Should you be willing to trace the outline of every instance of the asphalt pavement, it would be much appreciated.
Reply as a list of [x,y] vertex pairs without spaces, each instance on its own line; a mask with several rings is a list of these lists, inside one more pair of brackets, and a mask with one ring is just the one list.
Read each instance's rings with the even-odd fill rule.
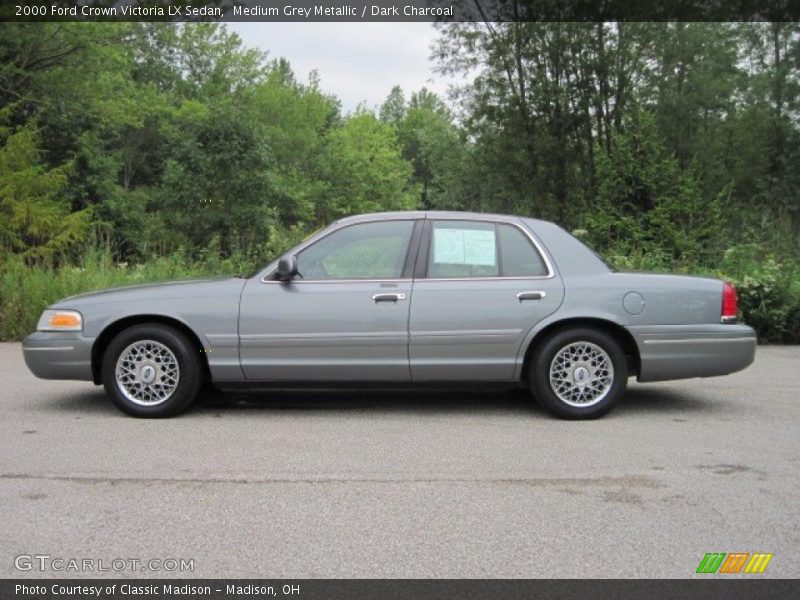
[[[522,391],[350,392],[278,392],[206,398],[185,415],[170,420],[137,420],[119,413],[92,383],[37,380],[26,370],[18,343],[0,343],[0,577],[190,576],[195,577],[439,577],[692,577],[707,552],[766,552],[774,555],[762,577],[799,577],[800,560],[800,347],[759,347],[754,366],[728,377],[653,384],[630,382],[628,396],[609,416],[593,422],[565,422],[550,417]],[[66,569],[90,559],[95,571]],[[173,571],[169,559],[185,561],[185,572]]]

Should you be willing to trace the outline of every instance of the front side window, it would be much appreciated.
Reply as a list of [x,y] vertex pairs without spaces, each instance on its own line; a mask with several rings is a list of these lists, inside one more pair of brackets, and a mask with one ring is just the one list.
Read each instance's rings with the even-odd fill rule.
[[367,279],[401,279],[414,223],[413,221],[385,221],[383,222],[364,223],[345,227],[335,232],[302,251],[297,256],[299,274],[306,280]]
[[431,243],[428,261],[428,278],[519,277],[543,276],[547,274],[547,268],[540,254],[525,235],[517,228],[508,224],[465,221],[433,221]]

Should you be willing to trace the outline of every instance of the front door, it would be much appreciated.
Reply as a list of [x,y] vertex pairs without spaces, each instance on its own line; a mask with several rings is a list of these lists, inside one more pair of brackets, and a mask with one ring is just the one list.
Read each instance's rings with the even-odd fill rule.
[[513,379],[520,349],[526,335],[538,322],[554,312],[560,306],[564,293],[563,284],[523,226],[504,222],[461,220],[431,220],[426,227],[425,242],[420,252],[421,261],[414,287],[410,319],[410,358],[413,381],[471,380],[500,381]]
[[249,281],[243,292],[240,311],[240,357],[246,379],[266,381],[362,381],[373,380],[406,381],[410,379],[408,356],[408,321],[412,290],[411,277],[405,277],[415,220],[394,220],[361,223],[345,226],[316,241],[296,254],[299,276],[287,283],[269,279]]

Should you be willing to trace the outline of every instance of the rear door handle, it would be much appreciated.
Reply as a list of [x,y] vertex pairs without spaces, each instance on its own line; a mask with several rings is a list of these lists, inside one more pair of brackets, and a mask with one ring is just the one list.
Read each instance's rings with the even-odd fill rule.
[[525,300],[540,300],[546,297],[546,293],[543,291],[524,291],[516,294],[516,298],[521,302]]
[[372,296],[372,300],[376,303],[381,302],[395,302],[406,299],[406,293],[384,293],[382,294],[376,294]]

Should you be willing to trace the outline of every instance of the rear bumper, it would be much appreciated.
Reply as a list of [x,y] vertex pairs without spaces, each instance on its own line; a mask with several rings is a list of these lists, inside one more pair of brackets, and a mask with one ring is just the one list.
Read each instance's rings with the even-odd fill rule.
[[713,325],[637,326],[628,328],[637,343],[640,355],[640,369],[638,380],[644,382],[725,375],[744,369],[753,362],[756,348],[756,335],[753,329],[745,325],[725,324]]
[[35,376],[44,379],[92,380],[91,352],[94,339],[85,338],[79,332],[35,332],[25,338],[23,342],[23,352],[25,363]]

